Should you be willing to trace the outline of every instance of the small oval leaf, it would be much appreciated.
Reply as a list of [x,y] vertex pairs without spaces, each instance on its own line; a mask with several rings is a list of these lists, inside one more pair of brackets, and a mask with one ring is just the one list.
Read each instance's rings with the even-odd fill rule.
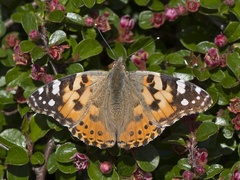
[[49,44],[50,46],[56,44],[60,44],[66,40],[66,34],[65,32],[61,30],[58,30],[54,32],[54,34],[53,32],[49,38]]
[[137,162],[137,163],[141,169],[147,172],[151,172],[155,170],[157,167],[159,163],[160,159],[158,152],[155,148],[155,147],[150,144],[149,144],[146,146],[140,147],[136,152],[134,155],[134,157]]
[[82,41],[74,48],[73,53],[73,57],[78,57],[82,60],[83,60],[90,57],[94,56],[102,52],[103,48],[102,47],[99,43],[99,42],[93,39],[86,39]]
[[204,141],[208,139],[208,138],[216,133],[217,133],[218,129],[217,125],[215,123],[211,122],[203,122],[199,127],[197,133],[197,141]]
[[18,146],[11,146],[8,151],[7,154],[6,160],[5,163],[11,165],[24,165],[28,163],[29,159],[28,160],[28,155],[26,150]]

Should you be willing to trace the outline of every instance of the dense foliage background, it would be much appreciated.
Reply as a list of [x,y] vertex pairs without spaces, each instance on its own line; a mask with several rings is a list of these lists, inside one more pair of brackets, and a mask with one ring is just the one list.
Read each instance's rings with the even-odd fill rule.
[[[239,89],[240,75],[240,48],[239,44],[240,32],[240,0],[202,0],[198,1],[192,0],[136,0],[132,1],[124,0],[51,0],[47,1],[11,0],[2,0],[0,6],[0,35],[1,39],[0,50],[0,129],[0,179],[7,179],[96,179],[224,179],[240,179],[239,161],[240,151],[239,141],[240,119],[240,93]],[[35,89],[57,78],[70,74],[94,69],[108,70],[113,60],[119,57],[125,57],[127,70],[145,69],[168,74],[191,81],[209,92],[213,100],[213,104],[209,110],[198,115],[187,116],[170,127],[166,128],[163,134],[146,146],[127,151],[115,147],[110,149],[103,150],[93,147],[88,147],[83,143],[72,137],[69,131],[50,117],[32,112],[26,103],[29,96]],[[113,50],[114,55],[109,49],[97,29],[100,31]]]

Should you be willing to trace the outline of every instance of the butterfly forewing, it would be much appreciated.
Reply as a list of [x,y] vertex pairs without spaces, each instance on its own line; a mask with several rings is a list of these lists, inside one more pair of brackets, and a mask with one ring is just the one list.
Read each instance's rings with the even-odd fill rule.
[[212,103],[212,99],[206,91],[197,86],[193,84],[174,77],[163,74],[152,72],[144,71],[137,71],[130,74],[130,78],[135,87],[139,86],[140,92],[143,98],[142,105],[149,111],[146,111],[150,113],[149,117],[154,116],[151,120],[157,125],[161,127],[165,127],[172,124],[183,116],[188,115],[194,113],[199,113],[204,111],[209,108]]

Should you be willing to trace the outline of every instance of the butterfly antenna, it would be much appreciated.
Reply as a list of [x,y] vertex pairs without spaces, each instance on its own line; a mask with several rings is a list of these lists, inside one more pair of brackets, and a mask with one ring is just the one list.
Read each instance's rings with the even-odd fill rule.
[[111,52],[115,57],[116,58],[117,58],[116,54],[114,52],[107,41],[106,40],[99,28],[98,29],[97,24],[95,24],[95,26],[98,31],[98,32],[107,46],[110,50]]

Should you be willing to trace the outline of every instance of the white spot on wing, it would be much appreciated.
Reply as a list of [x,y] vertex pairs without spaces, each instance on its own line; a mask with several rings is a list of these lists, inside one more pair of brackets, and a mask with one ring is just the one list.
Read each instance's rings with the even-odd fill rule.
[[185,89],[185,85],[184,81],[180,80],[178,80],[177,82],[176,80],[177,86],[177,92],[181,94],[183,94],[187,91]]
[[192,100],[192,104],[195,104],[197,102],[194,100]]
[[52,98],[48,103],[49,106],[54,106],[55,104],[55,102]]
[[42,96],[39,96],[38,99],[40,102],[42,100]]
[[189,101],[185,99],[184,98],[181,102],[182,105],[185,106],[189,104]]
[[41,86],[38,90],[39,95],[41,95],[44,90],[43,86],[42,88]]
[[198,94],[200,94],[202,90],[200,87],[196,87],[195,90]]
[[44,104],[46,104],[46,101],[41,102]]
[[200,96],[197,96],[196,99],[199,100],[200,100]]
[[61,83],[59,80],[55,80],[53,84],[53,87],[52,94],[56,95],[57,94],[60,92],[60,87],[59,87]]

